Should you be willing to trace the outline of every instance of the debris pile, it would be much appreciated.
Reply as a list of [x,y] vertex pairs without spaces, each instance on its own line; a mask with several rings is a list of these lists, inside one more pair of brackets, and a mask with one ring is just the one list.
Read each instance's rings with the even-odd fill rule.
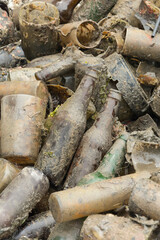
[[123,0],[34,0],[0,0],[0,99],[1,103],[0,126],[0,240],[113,240],[160,240],[160,229],[159,225],[160,217],[159,209],[160,193],[160,17],[160,0],[137,0],[133,1]]

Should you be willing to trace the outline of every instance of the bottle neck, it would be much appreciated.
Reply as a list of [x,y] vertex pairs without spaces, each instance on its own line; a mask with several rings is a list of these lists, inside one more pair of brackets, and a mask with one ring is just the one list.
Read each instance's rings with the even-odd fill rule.
[[62,108],[69,112],[72,116],[72,114],[77,112],[77,111],[81,113],[81,115],[86,115],[87,109],[93,89],[95,80],[96,80],[97,75],[96,72],[92,72],[91,76],[89,73],[88,75],[86,74],[82,79],[77,89],[73,95],[69,98],[67,100],[62,106]]
[[116,114],[115,109],[116,107],[119,103],[119,101],[113,98],[108,97],[106,102],[99,113],[95,123],[95,125],[97,128],[101,128],[102,129],[107,127],[111,125],[111,121],[112,121]]
[[96,78],[94,76],[90,75],[85,75],[82,79],[74,95],[75,101],[75,102],[80,103],[81,103],[81,108],[82,106],[83,110],[86,110],[87,112],[87,108],[89,103],[90,98],[92,94],[93,89],[95,81]]

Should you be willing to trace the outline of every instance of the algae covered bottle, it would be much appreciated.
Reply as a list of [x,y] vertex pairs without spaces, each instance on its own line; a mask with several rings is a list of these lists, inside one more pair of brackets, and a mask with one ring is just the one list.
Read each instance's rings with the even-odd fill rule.
[[86,1],[82,1],[82,5],[80,2],[80,7],[75,11],[74,12],[72,15],[71,21],[82,21],[88,19],[90,19],[97,22],[101,20],[102,18],[106,17],[112,7],[116,4],[117,0],[84,0]]
[[85,130],[86,124],[86,117],[87,109],[92,92],[94,85],[95,79],[97,81],[98,75],[96,70],[88,70],[85,75],[82,79],[76,91],[58,110],[53,120],[51,129],[49,134],[43,147],[42,148],[35,166],[36,167],[44,172],[49,178],[51,182],[54,186],[58,186],[62,182],[68,168],[82,136]]
[[65,183],[65,187],[72,187],[76,186],[79,181],[87,174],[94,171],[98,166],[102,158],[107,151],[111,146],[112,142],[111,137],[112,139],[111,134],[114,116],[116,115],[116,112],[119,105],[119,101],[121,100],[121,95],[119,91],[112,89],[111,88],[106,101],[106,102],[99,113],[93,125],[84,135],[78,148],[74,158]]

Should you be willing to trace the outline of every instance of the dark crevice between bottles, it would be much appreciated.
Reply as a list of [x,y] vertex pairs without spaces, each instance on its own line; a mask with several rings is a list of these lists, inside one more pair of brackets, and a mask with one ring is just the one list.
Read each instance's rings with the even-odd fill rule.
[[9,17],[9,11],[8,7],[4,2],[0,1],[0,8],[5,11],[6,11],[8,15]]

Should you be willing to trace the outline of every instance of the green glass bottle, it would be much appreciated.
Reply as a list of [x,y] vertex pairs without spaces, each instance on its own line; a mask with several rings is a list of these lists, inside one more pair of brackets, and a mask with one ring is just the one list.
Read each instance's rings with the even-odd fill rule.
[[125,158],[126,148],[126,143],[129,136],[129,133],[125,132],[118,138],[107,153],[104,157],[100,165],[97,169],[97,170],[85,176],[79,181],[78,185],[83,185],[101,181],[105,179],[109,179],[115,177],[116,173],[117,174],[121,167],[123,163]]
[[100,112],[99,112],[95,121],[91,128],[85,132],[76,152],[68,174],[65,183],[65,187],[72,187],[76,186],[81,179],[86,175],[94,171],[99,165],[103,157],[110,148],[112,144],[112,129],[113,121],[117,111],[119,104],[120,99],[121,101],[121,96],[120,92],[114,89],[110,89],[106,102],[103,106]]

